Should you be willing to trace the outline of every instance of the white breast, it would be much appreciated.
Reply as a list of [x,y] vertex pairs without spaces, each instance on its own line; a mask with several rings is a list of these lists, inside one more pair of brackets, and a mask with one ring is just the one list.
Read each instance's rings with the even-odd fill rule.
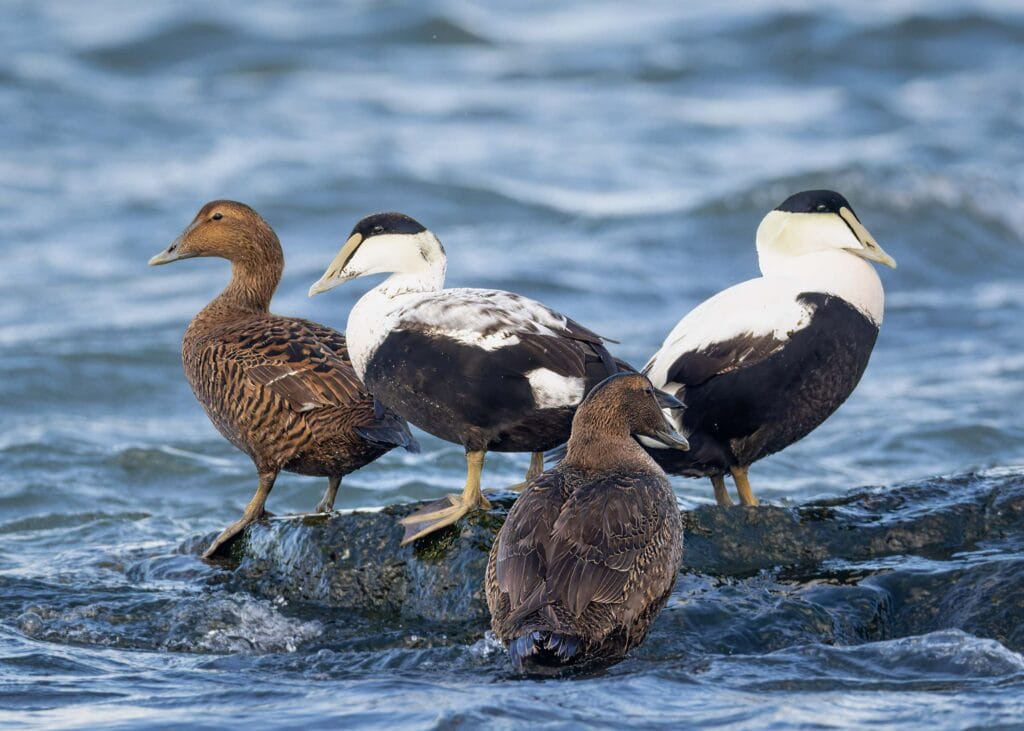
[[360,379],[365,379],[366,368],[371,357],[386,337],[393,329],[407,300],[420,296],[413,294],[395,297],[390,297],[378,287],[371,290],[358,301],[349,314],[346,332],[349,355],[355,370]]

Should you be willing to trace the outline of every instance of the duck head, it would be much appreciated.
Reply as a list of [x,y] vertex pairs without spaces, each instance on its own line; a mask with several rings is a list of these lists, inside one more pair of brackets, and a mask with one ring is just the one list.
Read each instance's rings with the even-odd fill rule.
[[[620,373],[609,377],[595,386],[581,404],[574,417],[572,433],[574,437],[586,434],[592,437],[595,429],[611,433],[629,432],[622,436],[647,437],[656,440],[665,446],[686,451],[690,447],[685,436],[678,432],[665,414],[665,410],[678,410],[684,408],[682,403],[674,397],[655,388],[645,375],[637,373]],[[574,445],[572,436],[569,445],[570,451]]]
[[767,269],[781,268],[788,259],[822,251],[842,251],[895,269],[897,263],[882,248],[860,221],[847,199],[837,192],[826,190],[809,190],[792,195],[764,217],[757,230],[756,242],[762,273],[768,274]]
[[356,224],[342,248],[321,277],[309,290],[310,297],[330,290],[343,283],[360,277],[384,273],[406,275],[423,275],[440,272],[442,279],[446,263],[444,248],[434,234],[414,219],[402,213],[388,212],[367,216]]
[[196,257],[217,257],[240,263],[250,262],[255,263],[283,260],[283,254],[276,234],[257,212],[245,204],[228,200],[215,200],[204,205],[181,235],[162,251],[148,261],[150,267]]

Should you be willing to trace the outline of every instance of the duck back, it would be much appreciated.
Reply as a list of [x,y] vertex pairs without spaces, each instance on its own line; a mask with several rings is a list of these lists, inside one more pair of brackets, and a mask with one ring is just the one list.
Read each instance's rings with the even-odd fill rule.
[[545,674],[567,666],[586,666],[616,662],[644,639],[651,623],[672,592],[682,555],[682,523],[671,488],[663,473],[652,464],[650,469],[629,469],[595,474],[571,468],[556,468],[539,476],[515,503],[491,552],[485,582],[494,633],[507,645],[513,666],[521,672]]

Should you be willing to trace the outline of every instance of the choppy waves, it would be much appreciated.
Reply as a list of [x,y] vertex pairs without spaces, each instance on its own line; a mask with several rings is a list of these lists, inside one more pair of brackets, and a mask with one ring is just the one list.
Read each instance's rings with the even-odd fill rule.
[[[1024,271],[1024,86],[1024,14],[1015,2],[891,3],[725,2],[712,6],[450,2],[401,5],[249,2],[243,9],[196,1],[135,4],[111,0],[99,3],[16,2],[2,8],[0,214],[4,223],[0,296],[0,664],[6,720],[51,727],[167,727],[192,721],[199,707],[210,724],[263,723],[271,711],[284,727],[340,723],[441,725],[489,721],[618,724],[622,718],[666,723],[789,726],[804,723],[918,725],[1020,723],[1021,656],[993,640],[936,625],[911,636],[845,634],[833,608],[767,574],[736,587],[685,583],[642,652],[604,676],[561,684],[513,682],[492,639],[341,617],[234,592],[189,550],[235,516],[253,489],[251,466],[210,428],[182,377],[176,349],[186,322],[225,282],[226,265],[199,261],[154,271],[144,266],[210,197],[232,197],[254,204],[279,231],[290,263],[275,307],[340,326],[362,288],[352,284],[310,303],[304,294],[360,215],[378,209],[402,209],[429,223],[449,249],[451,283],[508,288],[537,297],[621,343],[616,354],[641,364],[682,314],[712,292],[755,274],[753,232],[762,214],[796,189],[829,186],[843,191],[901,268],[883,273],[889,310],[872,363],[855,396],[813,436],[754,469],[760,495],[791,502],[912,477],[1024,462],[1020,271]],[[344,480],[339,508],[438,496],[462,483],[462,450],[426,437],[421,455],[392,454]],[[318,480],[285,475],[269,501],[276,513],[308,511],[324,489]],[[494,454],[487,471],[497,486],[520,480],[525,458]],[[681,480],[675,486],[684,506],[711,499],[704,482]]]

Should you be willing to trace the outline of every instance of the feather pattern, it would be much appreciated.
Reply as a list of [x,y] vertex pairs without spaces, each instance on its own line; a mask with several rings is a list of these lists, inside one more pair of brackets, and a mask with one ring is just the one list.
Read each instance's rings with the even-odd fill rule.
[[526,340],[551,353],[553,358],[571,361],[579,359],[580,343],[603,347],[603,338],[573,320],[533,300],[514,293],[488,289],[460,288],[394,293],[383,284],[362,297],[350,314],[348,329],[352,344],[353,362],[358,372],[364,374],[369,358],[392,331],[410,330],[490,351],[512,347]]
[[470,450],[543,451],[567,439],[574,409],[592,386],[620,369],[597,334],[539,303],[513,293],[480,289],[453,289],[393,293],[386,282],[363,296],[348,317],[354,364],[371,391],[403,417],[440,438],[462,444]]
[[670,594],[682,555],[681,522],[669,484],[660,470],[626,471],[597,476],[560,465],[535,479],[513,507],[492,549],[486,579],[494,632],[506,643],[537,632],[536,640],[548,642],[553,635],[576,638],[584,655],[593,660],[619,658],[642,640],[651,621]]
[[[754,364],[776,352],[793,334],[809,325],[813,309],[798,298],[802,292],[793,282],[758,278],[731,287],[706,300],[680,320],[642,370],[656,385],[663,386],[672,383],[695,385],[692,380],[676,381],[674,376],[706,379],[724,371]],[[672,370],[676,363],[692,354],[687,363],[694,370],[690,373],[677,374]]]
[[[407,427],[392,412],[376,412],[373,400],[355,374],[348,359],[343,335],[313,322],[263,313],[221,313],[204,311],[190,325],[183,343],[183,361],[188,381],[216,427],[232,444],[251,455],[261,469],[287,469],[305,474],[340,476],[360,467],[394,446],[410,446]],[[392,444],[377,440],[368,443],[356,429],[391,426],[398,436]]]

